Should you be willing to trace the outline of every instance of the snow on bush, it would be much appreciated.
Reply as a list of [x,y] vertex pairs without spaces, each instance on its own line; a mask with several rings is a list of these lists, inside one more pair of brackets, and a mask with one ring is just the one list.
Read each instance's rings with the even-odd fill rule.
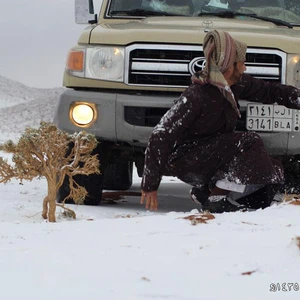
[[100,173],[97,155],[91,155],[97,144],[95,136],[83,131],[75,134],[69,134],[58,129],[55,125],[45,122],[41,122],[39,129],[27,128],[20,138],[17,144],[10,140],[3,145],[3,151],[13,154],[12,158],[13,166],[4,159],[0,157],[0,183],[6,183],[12,178],[16,178],[20,180],[31,180],[36,177],[45,177],[48,185],[48,193],[43,202],[43,208],[42,217],[52,222],[56,221],[55,213],[56,206],[60,206],[72,212],[74,218],[76,217],[74,212],[64,206],[64,200],[62,205],[56,203],[56,197],[58,190],[63,183],[65,176],[69,176],[70,193],[65,200],[70,197],[77,203],[82,203],[84,199],[88,194],[85,188],[77,184],[72,178],[76,175],[89,175],[95,173]]

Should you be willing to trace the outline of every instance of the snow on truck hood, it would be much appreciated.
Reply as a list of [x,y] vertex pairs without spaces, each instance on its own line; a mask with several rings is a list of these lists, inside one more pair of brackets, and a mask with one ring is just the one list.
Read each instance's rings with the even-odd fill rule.
[[188,44],[196,44],[201,43],[206,33],[205,30],[209,25],[209,30],[218,29],[230,32],[236,39],[246,42],[248,46],[277,48],[290,53],[299,51],[299,45],[300,31],[288,28],[284,26],[276,26],[274,23],[257,20],[248,20],[230,19],[210,18],[170,17],[151,17],[141,20],[130,21],[118,20],[120,22],[110,20],[106,23],[99,24],[93,28],[90,37],[90,44],[112,44],[127,45],[134,42],[177,43]]

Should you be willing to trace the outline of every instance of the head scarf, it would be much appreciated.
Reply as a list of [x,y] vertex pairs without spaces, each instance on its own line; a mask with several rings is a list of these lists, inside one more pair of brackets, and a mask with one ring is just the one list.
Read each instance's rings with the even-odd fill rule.
[[204,70],[192,76],[192,82],[199,82],[200,84],[204,84],[209,83],[218,87],[226,99],[230,102],[236,113],[240,116],[234,96],[228,83],[222,74],[236,62],[245,61],[247,45],[234,39],[226,32],[214,30],[210,32],[205,36],[203,44],[203,49],[206,60],[206,64]]

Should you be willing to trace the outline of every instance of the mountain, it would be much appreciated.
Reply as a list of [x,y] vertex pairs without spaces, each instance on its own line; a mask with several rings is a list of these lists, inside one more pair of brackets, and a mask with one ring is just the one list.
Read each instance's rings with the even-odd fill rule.
[[0,128],[1,134],[0,143],[2,143],[9,139],[15,140],[23,132],[26,127],[38,127],[41,120],[50,122],[53,120],[54,112],[59,96],[64,90],[64,88],[41,89],[29,87],[16,81],[0,76],[0,121],[1,119]]

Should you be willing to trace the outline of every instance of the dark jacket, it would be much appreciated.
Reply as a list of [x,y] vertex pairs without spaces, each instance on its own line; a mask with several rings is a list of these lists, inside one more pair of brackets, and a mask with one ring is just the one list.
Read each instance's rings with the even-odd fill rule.
[[[224,98],[220,91],[217,87],[210,84],[202,85],[196,81],[188,87],[170,109],[162,118],[151,134],[145,154],[145,163],[142,184],[142,190],[149,191],[157,190],[163,175],[172,175],[181,178],[199,160],[209,162],[209,158],[213,161],[221,156],[219,152],[214,157],[210,156],[212,152],[229,142],[230,136],[233,133],[238,117],[228,100]],[[277,103],[286,107],[300,109],[299,98],[300,94],[299,90],[291,86],[282,85],[278,83],[269,83],[256,79],[249,75],[243,74],[240,82],[232,87],[237,104],[240,99],[267,104]],[[195,156],[195,152],[205,152],[195,159],[191,157],[182,161],[181,165],[172,162],[180,161],[180,158],[188,156],[189,150]],[[212,176],[216,169],[207,172],[205,176]],[[237,154],[232,152],[232,156],[228,155],[227,163]],[[205,166],[200,164],[198,169],[209,168],[208,164]],[[225,163],[220,161],[216,167],[218,168]],[[212,143],[218,145],[211,148]],[[216,138],[219,142],[216,144]],[[201,175],[201,169],[198,173]],[[192,159],[192,163],[188,164]]]

